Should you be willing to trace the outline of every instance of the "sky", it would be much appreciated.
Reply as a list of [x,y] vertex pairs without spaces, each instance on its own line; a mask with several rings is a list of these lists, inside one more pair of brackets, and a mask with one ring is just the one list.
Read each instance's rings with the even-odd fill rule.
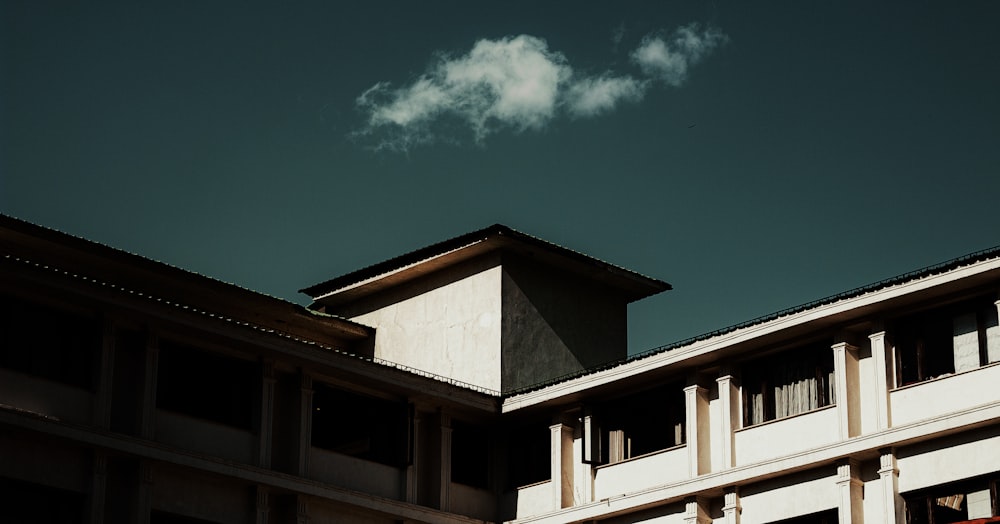
[[0,212],[298,303],[307,303],[301,288],[496,222],[672,284],[675,289],[629,306],[629,348],[633,354],[1000,244],[1000,1],[817,2],[410,2],[56,2],[0,1]]

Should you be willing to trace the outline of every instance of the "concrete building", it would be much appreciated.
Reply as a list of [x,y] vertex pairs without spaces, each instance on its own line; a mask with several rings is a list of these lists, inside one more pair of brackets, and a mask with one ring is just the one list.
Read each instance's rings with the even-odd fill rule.
[[667,284],[498,225],[476,231],[304,289],[314,303],[306,308],[19,220],[0,218],[0,522],[137,523],[538,522],[763,523],[767,522],[942,523],[995,518],[1000,484],[1000,249],[986,251],[628,358],[626,354],[626,304],[669,289]]

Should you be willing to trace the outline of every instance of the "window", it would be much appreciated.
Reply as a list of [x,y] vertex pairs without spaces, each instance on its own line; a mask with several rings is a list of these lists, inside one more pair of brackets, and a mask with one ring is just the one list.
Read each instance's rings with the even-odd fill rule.
[[584,461],[603,464],[614,463],[680,445],[685,443],[685,400],[683,387],[679,382],[623,397],[602,405],[595,406],[591,415],[585,415],[583,424],[586,443],[584,447]]
[[10,297],[0,297],[0,366],[20,372],[86,389],[92,389],[95,359],[99,351],[102,339],[102,327],[98,318],[55,309]]
[[989,363],[1000,361],[1000,331],[998,327],[997,308],[990,300],[978,300],[921,313],[904,318],[896,322],[892,333],[896,354],[897,386],[903,386],[958,372],[968,371]]
[[550,452],[552,435],[548,425],[543,421],[536,421],[535,423],[523,425],[512,429],[508,434],[508,454],[506,462],[508,469],[508,487],[512,489],[549,480],[551,476]]
[[1000,478],[994,475],[952,483],[910,493],[904,494],[906,522],[910,524],[950,524],[997,516],[997,489],[1000,484]]
[[488,489],[490,476],[490,432],[484,427],[453,420],[452,424],[452,441],[451,480],[455,482],[482,489]]
[[749,363],[742,369],[742,382],[744,426],[749,426],[805,412],[830,405],[835,404],[833,351],[829,345],[818,343],[782,352],[770,357]]
[[249,430],[253,428],[255,400],[260,380],[257,363],[229,357],[167,340],[161,340],[159,353],[156,404],[158,408]]
[[407,404],[347,391],[318,383],[314,385],[311,438],[313,446],[371,461],[402,468],[409,463],[411,437],[410,412]]

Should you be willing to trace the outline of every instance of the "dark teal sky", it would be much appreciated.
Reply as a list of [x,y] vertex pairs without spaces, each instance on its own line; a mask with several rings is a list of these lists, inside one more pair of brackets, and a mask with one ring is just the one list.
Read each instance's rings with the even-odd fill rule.
[[[616,3],[460,2],[300,2],[254,8],[242,2],[6,2],[0,3],[0,212],[300,303],[297,289],[425,245],[497,222],[672,283],[675,290],[631,306],[630,348],[641,351],[1000,243],[1000,2],[620,2]],[[462,60],[478,41],[501,42],[522,34],[544,40],[546,53],[572,69],[574,79],[609,77],[646,81],[643,93],[593,117],[579,117],[560,106],[531,129],[496,121],[480,141],[444,101],[442,117],[423,122],[436,139],[401,152],[372,149],[398,129],[380,125],[364,136],[369,115],[355,100],[381,81],[405,89],[447,60]],[[653,79],[630,54],[656,35],[668,42],[692,22],[725,35],[675,86]]]

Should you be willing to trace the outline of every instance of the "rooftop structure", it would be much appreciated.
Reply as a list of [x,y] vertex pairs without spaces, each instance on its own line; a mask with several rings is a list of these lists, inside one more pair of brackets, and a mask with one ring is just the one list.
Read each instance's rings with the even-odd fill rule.
[[684,524],[783,522],[953,522],[997,518],[1000,477],[1000,248],[981,252],[630,357],[625,356],[625,305],[671,286],[497,224],[304,289],[314,302],[304,307],[15,219],[0,215],[0,490],[5,519],[14,522],[375,522],[675,522]]

